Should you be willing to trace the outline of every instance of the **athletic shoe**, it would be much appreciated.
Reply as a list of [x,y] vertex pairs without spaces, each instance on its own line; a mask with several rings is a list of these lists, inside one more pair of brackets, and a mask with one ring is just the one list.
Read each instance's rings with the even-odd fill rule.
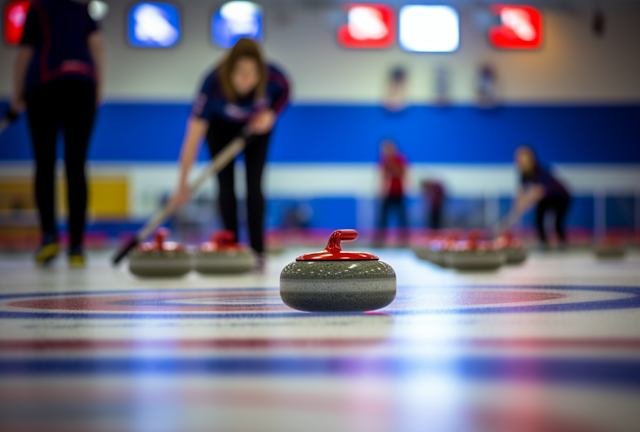
[[59,252],[60,248],[57,242],[54,241],[50,242],[44,242],[36,252],[34,259],[37,266],[48,266],[55,258]]
[[69,266],[72,268],[85,268],[85,260],[82,248],[78,247],[74,247],[69,250]]

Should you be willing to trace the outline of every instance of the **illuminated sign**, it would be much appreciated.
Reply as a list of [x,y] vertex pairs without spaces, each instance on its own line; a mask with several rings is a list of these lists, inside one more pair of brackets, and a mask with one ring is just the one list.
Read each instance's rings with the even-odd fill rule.
[[6,4],[4,11],[4,39],[7,44],[12,45],[18,45],[21,41],[26,20],[27,13],[30,5],[30,1],[11,1]]
[[355,48],[374,49],[387,48],[393,44],[395,36],[395,30],[393,20],[393,13],[390,7],[386,5],[376,4],[347,4],[344,6],[347,17],[347,23],[339,27],[337,34],[337,39],[340,45],[349,48]]
[[489,40],[491,44],[498,48],[505,49],[535,49],[540,47],[542,43],[542,17],[537,8],[526,6],[492,5],[491,10],[492,14],[499,16],[501,21],[501,25],[493,26],[489,29]]
[[259,41],[262,40],[263,11],[261,6],[252,2],[246,1],[233,1],[223,4],[217,13],[213,16],[211,26],[211,35],[213,43],[217,46],[224,48],[231,48],[239,39],[244,37]]
[[128,22],[128,40],[131,45],[135,47],[142,47],[165,48],[173,46],[177,43],[181,36],[179,11],[176,6],[168,3],[156,2],[136,3],[129,11]]
[[452,7],[436,5],[407,5],[400,8],[399,23],[399,43],[404,50],[414,52],[452,52],[458,50],[460,36],[458,12]]

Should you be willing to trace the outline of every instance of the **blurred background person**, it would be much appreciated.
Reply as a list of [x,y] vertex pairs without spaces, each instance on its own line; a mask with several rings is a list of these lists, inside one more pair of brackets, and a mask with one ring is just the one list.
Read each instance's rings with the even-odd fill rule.
[[26,107],[35,161],[35,198],[39,213],[42,236],[41,245],[35,256],[36,265],[46,265],[55,258],[59,251],[55,203],[55,169],[57,152],[56,145],[58,129],[64,129],[65,161],[69,215],[69,265],[84,267],[83,238],[86,223],[87,193],[85,166],[89,142],[94,122],[97,104],[100,100],[104,65],[104,54],[102,38],[96,23],[89,15],[86,5],[67,0],[44,0],[33,2],[27,16],[22,39],[16,57],[14,68],[14,80],[11,108],[14,112],[21,112]]
[[443,185],[435,180],[429,179],[427,180],[423,180],[421,184],[421,188],[427,204],[427,212],[426,225],[433,230],[438,230],[442,228],[442,215],[445,197],[445,191]]
[[381,145],[381,157],[380,161],[381,181],[381,191],[382,201],[377,232],[375,240],[375,245],[382,246],[386,237],[389,214],[393,211],[397,212],[400,238],[402,244],[406,243],[408,226],[406,212],[406,207],[404,197],[404,186],[406,178],[407,162],[406,156],[398,150],[396,143],[390,140],[384,140]]
[[[287,104],[289,96],[289,84],[283,73],[273,66],[266,63],[257,42],[243,37],[231,48],[223,61],[211,72],[207,74],[188,121],[181,150],[178,184],[172,198],[172,205],[177,208],[189,199],[187,181],[190,169],[199,152],[202,140],[206,138],[212,158],[234,138],[248,129],[249,134],[244,152],[247,184],[247,214],[250,245],[258,255],[262,265],[264,248],[264,223],[265,203],[262,190],[262,176],[272,129],[278,117]],[[237,199],[235,194],[234,165],[233,161],[218,174],[219,188],[219,205],[225,229],[234,232],[238,239]]]
[[514,157],[516,165],[521,177],[520,186],[517,192],[516,199],[511,211],[506,218],[506,227],[510,226],[516,223],[531,207],[536,206],[535,215],[536,226],[539,239],[544,248],[548,247],[548,241],[544,225],[546,213],[550,210],[555,214],[555,229],[559,242],[562,247],[566,246],[565,221],[571,198],[567,188],[545,168],[541,165],[533,149],[525,144],[516,149]]

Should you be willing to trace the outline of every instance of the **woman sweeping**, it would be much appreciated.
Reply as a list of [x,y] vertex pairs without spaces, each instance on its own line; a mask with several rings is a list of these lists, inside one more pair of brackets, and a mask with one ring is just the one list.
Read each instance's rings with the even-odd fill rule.
[[[189,198],[187,183],[190,169],[199,152],[201,142],[206,138],[212,158],[234,138],[243,132],[249,134],[244,152],[246,169],[248,227],[250,244],[259,257],[259,263],[263,262],[264,245],[263,230],[265,206],[261,183],[271,132],[280,113],[284,110],[289,98],[289,85],[283,74],[273,66],[266,64],[257,43],[242,37],[228,53],[226,57],[205,79],[188,121],[181,151],[179,180],[170,204],[176,208],[185,203]],[[234,161],[218,174],[220,211],[226,229],[238,235],[237,203],[234,184]]]

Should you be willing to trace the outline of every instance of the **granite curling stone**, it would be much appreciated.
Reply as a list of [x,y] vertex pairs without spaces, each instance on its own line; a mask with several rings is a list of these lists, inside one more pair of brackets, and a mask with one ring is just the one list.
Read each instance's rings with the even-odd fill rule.
[[372,254],[360,252],[344,252],[341,248],[341,241],[353,241],[359,236],[356,230],[337,230],[332,233],[324,251],[302,255],[283,269],[280,278],[280,294],[284,303],[294,309],[311,312],[360,312],[376,310],[387,306],[394,300],[396,293],[396,276],[393,268]]
[[256,261],[254,254],[245,246],[235,242],[235,234],[231,231],[222,231],[213,235],[210,242],[203,243],[195,256],[195,270],[200,273],[205,274],[236,274],[249,272],[254,268]]
[[457,270],[493,270],[497,269],[503,264],[505,257],[497,250],[491,242],[482,241],[478,240],[479,234],[471,232],[466,241],[459,241],[451,250],[447,257],[449,266]]
[[129,258],[129,269],[132,274],[143,277],[174,277],[183,276],[191,270],[192,266],[191,255],[185,250],[184,246],[171,242],[164,241],[170,232],[166,229],[162,228],[156,231],[153,242],[145,243],[138,246],[131,254]]
[[520,240],[515,237],[511,231],[506,231],[496,242],[496,246],[499,250],[504,255],[506,264],[519,264],[525,261],[527,257],[527,251]]
[[624,245],[620,239],[613,237],[606,238],[595,246],[594,249],[595,254],[598,259],[621,259],[625,257],[626,251]]

